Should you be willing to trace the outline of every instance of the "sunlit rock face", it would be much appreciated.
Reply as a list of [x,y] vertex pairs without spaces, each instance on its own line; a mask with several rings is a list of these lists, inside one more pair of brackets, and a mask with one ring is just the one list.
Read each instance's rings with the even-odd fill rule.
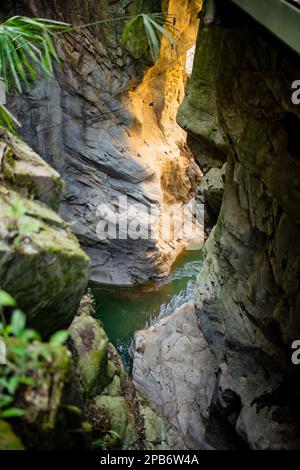
[[[223,159],[215,158],[224,147],[228,153],[224,194],[219,218],[204,248],[204,267],[198,278],[196,292],[196,308],[199,326],[218,362],[219,371],[213,410],[217,409],[220,416],[232,426],[238,436],[252,449],[276,449],[299,448],[299,369],[291,363],[291,342],[300,337],[299,284],[300,275],[299,226],[300,203],[299,182],[300,174],[299,153],[300,108],[292,104],[292,82],[300,77],[300,60],[266,33],[259,32],[244,16],[237,15],[237,10],[222,9],[216,22],[206,26],[200,33],[193,75],[178,118],[199,144],[198,151],[206,161],[208,167],[221,165]],[[202,49],[206,46],[205,56],[197,55]],[[213,74],[208,74],[213,57]],[[208,103],[207,92],[213,99]],[[213,132],[207,132],[208,123]],[[214,445],[213,437],[209,442]]]
[[[63,177],[66,183],[66,190],[60,213],[68,220],[74,223],[73,228],[82,245],[92,259],[91,280],[96,283],[130,286],[156,280],[166,275],[177,255],[187,243],[188,239],[162,239],[159,235],[146,240],[101,240],[96,233],[101,214],[97,209],[108,204],[113,212],[121,196],[126,196],[129,209],[137,205],[137,218],[142,218],[142,227],[151,208],[158,212],[175,205],[175,209],[192,198],[201,177],[201,173],[186,145],[186,134],[176,123],[176,111],[183,97],[187,75],[184,69],[186,53],[194,43],[199,21],[198,16],[202,2],[198,0],[171,0],[161,5],[159,1],[143,2],[140,9],[144,12],[166,11],[177,16],[176,31],[178,42],[176,50],[164,39],[160,59],[152,67],[150,55],[145,46],[145,36],[141,37],[139,50],[125,49],[119,42],[124,21],[96,25],[75,31],[57,38],[57,46],[61,62],[56,68],[54,79],[42,79],[24,96],[15,96],[10,99],[11,107],[23,125],[22,135]],[[50,1],[7,1],[0,11],[2,15],[25,14],[62,20],[74,25],[131,15],[138,12],[138,1],[57,1],[54,6]]]

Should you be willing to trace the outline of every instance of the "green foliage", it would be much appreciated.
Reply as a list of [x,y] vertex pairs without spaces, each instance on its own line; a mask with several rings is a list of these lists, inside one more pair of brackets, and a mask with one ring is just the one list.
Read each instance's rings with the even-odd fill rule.
[[[0,365],[0,418],[6,419],[20,417],[25,414],[25,410],[15,404],[20,388],[25,386],[34,385],[34,371],[39,369],[43,361],[51,362],[52,358],[51,354],[42,342],[39,334],[34,330],[26,327],[26,315],[19,309],[15,308],[12,312],[10,322],[6,325],[3,308],[11,307],[15,307],[16,301],[6,292],[0,289],[0,312],[2,320],[0,323],[0,338],[7,346],[7,356],[5,365]],[[59,346],[65,342],[68,336],[67,331],[59,331],[49,339],[53,347]]]
[[0,125],[8,130],[12,133],[14,134],[15,132],[15,124],[20,125],[16,119],[8,110],[4,105],[0,103]]
[[37,79],[37,72],[36,67],[41,68],[46,75],[50,76],[53,70],[52,59],[59,60],[53,44],[51,36],[53,29],[65,28],[69,26],[65,23],[38,18],[31,18],[16,16],[9,19],[0,25],[0,75],[3,79],[7,91],[11,85],[15,86],[19,92],[22,92],[22,82],[29,88],[28,74],[33,79]]
[[160,54],[161,42],[161,38],[165,37],[174,48],[176,45],[176,41],[170,33],[175,31],[175,17],[172,17],[165,14],[157,13],[153,14],[140,14],[134,17],[127,23],[123,29],[121,38],[124,46],[129,47],[130,50],[137,49],[137,44],[141,42],[143,39],[141,32],[146,36],[151,55],[153,62],[157,60]]
[[120,438],[119,434],[112,430],[109,430],[105,435],[105,437],[95,439],[92,443],[92,449],[97,450],[107,450],[115,448],[120,442]]
[[[51,76],[53,71],[52,60],[59,60],[52,41],[52,31],[61,28],[66,29],[68,25],[60,22],[37,18],[31,18],[16,16],[0,24],[0,77],[3,79],[6,91],[14,87],[21,93],[23,83],[28,90],[29,86],[29,78],[35,80],[38,74],[37,69],[41,69],[47,76]],[[18,123],[4,105],[0,103],[0,124],[11,132],[15,133],[14,126]]]
[[69,335],[67,331],[63,330],[57,332],[50,337],[50,344],[58,346],[63,345],[67,340]]

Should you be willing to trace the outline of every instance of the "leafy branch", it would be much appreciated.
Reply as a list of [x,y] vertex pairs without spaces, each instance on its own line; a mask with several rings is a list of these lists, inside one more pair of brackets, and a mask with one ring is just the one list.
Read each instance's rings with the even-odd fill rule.
[[10,240],[13,240],[13,245],[18,245],[22,241],[25,236],[30,237],[31,234],[39,232],[42,226],[41,222],[33,217],[27,214],[27,210],[21,201],[17,197],[13,197],[10,201],[10,206],[4,210],[4,217],[8,217],[9,223],[8,227],[9,229],[9,234]]
[[4,82],[7,92],[12,84],[21,94],[22,90],[21,80],[29,88],[29,83],[27,73],[34,81],[37,77],[37,72],[36,67],[41,68],[47,76],[51,76],[53,71],[52,59],[59,61],[57,53],[54,47],[52,37],[53,30],[62,29],[67,30],[69,25],[61,22],[38,18],[31,18],[15,16],[0,24],[0,75]]
[[[45,348],[45,344],[41,342],[40,335],[34,330],[26,327],[26,316],[20,309],[16,308],[16,301],[11,295],[0,289],[0,346],[6,345],[7,349],[5,358],[1,358],[4,364],[0,365],[0,418],[12,418],[21,417],[25,414],[25,410],[15,405],[17,394],[21,386],[29,386],[35,384],[34,375],[34,371],[39,369],[43,361],[51,362],[52,358],[51,353]],[[65,343],[68,336],[68,331],[62,330],[57,332],[50,338],[49,342],[54,348]],[[10,322],[6,323],[3,311],[8,308],[13,309]]]
[[[53,30],[62,29],[66,30],[68,24],[60,22],[37,18],[31,18],[15,16],[0,24],[0,77],[3,81],[6,92],[11,88],[15,88],[22,93],[22,82],[29,90],[29,82],[28,77],[34,80],[37,78],[37,69],[40,68],[47,76],[51,76],[53,71],[52,59],[59,61],[58,56],[53,44],[52,38]],[[0,103],[0,124],[14,134],[15,125],[20,126],[18,122],[7,109],[3,103]]]
[[174,16],[158,13],[154,14],[140,14],[132,18],[125,26],[122,33],[122,41],[124,45],[135,39],[140,40],[137,33],[142,30],[146,36],[153,62],[157,60],[160,54],[161,42],[161,38],[165,37],[170,44],[174,47],[176,46],[176,42],[172,34],[175,32],[176,17]]

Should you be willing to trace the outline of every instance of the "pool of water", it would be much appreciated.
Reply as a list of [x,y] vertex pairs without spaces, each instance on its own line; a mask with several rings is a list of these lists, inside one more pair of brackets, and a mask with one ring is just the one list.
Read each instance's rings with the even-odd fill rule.
[[135,332],[148,326],[171,313],[175,309],[192,298],[194,288],[195,280],[202,266],[202,255],[201,251],[188,251],[181,255],[176,262],[168,279],[153,290],[149,291],[138,288],[127,289],[105,288],[93,288],[92,291],[96,300],[96,315],[102,322],[110,340],[118,350],[126,367],[130,368],[131,362],[128,350]]

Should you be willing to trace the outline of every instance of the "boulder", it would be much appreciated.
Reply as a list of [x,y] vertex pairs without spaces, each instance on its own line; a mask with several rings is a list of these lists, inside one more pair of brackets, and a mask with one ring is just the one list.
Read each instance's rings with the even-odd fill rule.
[[[300,202],[299,181],[300,175],[298,138],[300,127],[300,110],[291,101],[291,84],[300,74],[300,61],[268,33],[255,29],[250,19],[229,2],[217,1],[217,17],[204,24],[200,31],[193,73],[178,121],[187,129],[195,143],[193,150],[202,156],[204,142],[208,153],[203,155],[207,168],[220,167],[220,161],[216,161],[217,139],[220,134],[225,144],[227,157],[226,178],[221,207],[217,222],[204,247],[204,263],[196,283],[196,308],[198,323],[210,349],[218,361],[219,371],[214,399],[209,421],[213,422],[215,412],[222,421],[223,435],[228,434],[226,424],[244,444],[252,449],[299,449],[299,372],[292,364],[289,352],[293,340],[300,338],[299,305],[300,255],[299,248],[300,227],[299,208]],[[209,122],[213,131],[206,132]],[[188,126],[190,114],[192,126]]]
[[142,330],[136,333],[134,341],[133,354],[133,381],[138,390],[155,408],[164,418],[171,441],[171,449],[201,449],[206,448],[205,436],[210,407],[214,392],[216,381],[217,363],[197,325],[194,303],[190,302],[178,308],[169,316],[164,318],[158,323],[146,330]]
[[99,321],[92,317],[88,309],[84,307],[85,300],[82,299],[77,315],[74,319],[69,329],[70,337],[70,346],[72,351],[76,371],[78,375],[83,391],[84,397],[89,398],[100,394],[108,381],[108,358],[109,340]]
[[208,203],[210,207],[213,211],[216,216],[218,216],[221,207],[224,190],[226,163],[220,168],[213,168],[208,171],[203,178],[199,187],[197,196],[202,195],[204,199],[204,201]]
[[19,192],[24,196],[34,199],[37,199],[56,211],[62,198],[64,184],[61,176],[42,159],[24,142],[19,138],[11,134],[4,129],[0,127],[0,159],[1,173],[4,183],[8,186]]
[[86,294],[82,299],[78,312],[69,329],[70,335],[69,346],[71,350],[76,372],[86,404],[87,415],[93,430],[94,445],[107,448],[124,449],[168,449],[168,439],[161,419],[138,394],[134,386],[128,377],[121,360],[115,348],[109,341],[100,321],[94,318],[94,300],[90,294]]
[[99,395],[95,400],[93,410],[94,413],[99,413],[107,419],[107,428],[103,430],[106,431],[115,433],[118,440],[118,448],[123,449],[132,450],[136,449],[137,434],[136,433],[134,417],[125,398],[119,396],[115,397],[104,395]]
[[[26,348],[27,355],[24,359],[25,363],[18,362],[17,367],[23,371],[23,375],[28,379],[26,384],[18,386],[14,398],[13,407],[24,409],[24,415],[13,419],[14,430],[27,449],[47,450],[57,448],[71,449],[76,447],[83,448],[87,446],[89,429],[86,425],[82,399],[79,394],[79,387],[75,376],[71,359],[71,355],[65,346],[40,342],[36,341],[30,344],[18,338],[12,337],[6,340],[8,360],[14,365],[16,348]],[[22,446],[18,439],[10,438],[9,432],[7,436],[12,447],[18,449]],[[0,421],[0,437],[4,425],[9,429],[7,424]]]
[[11,190],[7,190],[4,186],[0,186],[0,280],[1,288],[7,291],[16,299],[18,306],[26,312],[29,325],[38,330],[45,338],[57,330],[68,326],[72,320],[87,284],[89,259],[81,249],[77,240],[70,230],[67,224],[52,210],[40,202],[30,200]]

